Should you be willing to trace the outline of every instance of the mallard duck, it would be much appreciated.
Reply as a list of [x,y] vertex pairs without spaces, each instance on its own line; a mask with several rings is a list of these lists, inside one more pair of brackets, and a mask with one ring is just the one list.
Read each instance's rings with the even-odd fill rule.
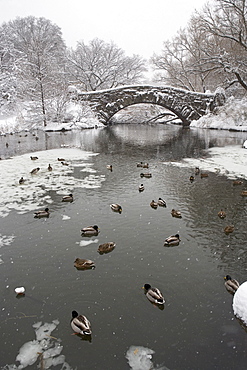
[[150,284],[145,284],[143,288],[145,290],[145,294],[148,299],[153,303],[163,305],[165,302],[165,300],[161,292],[158,288],[153,287],[152,288]]
[[115,248],[116,244],[115,242],[106,242],[106,243],[99,245],[98,250],[99,254],[105,254],[110,252]]
[[74,267],[76,267],[78,269],[93,269],[95,268],[95,264],[92,260],[86,259],[76,258],[76,260],[74,262]]
[[91,335],[92,334],[91,325],[90,321],[83,315],[79,315],[76,311],[72,311],[72,318],[70,323],[71,325],[71,327],[75,334],[87,335]]
[[49,217],[49,208],[45,208],[44,210],[36,211],[34,214],[34,218],[36,218]]
[[152,176],[152,174],[150,173],[142,173],[141,172],[140,177],[151,178]]
[[25,183],[26,180],[22,177],[19,179],[19,184],[21,185]]
[[111,171],[111,173],[113,169],[112,165],[107,165],[107,167],[106,165],[107,169]]
[[48,171],[52,171],[52,168],[50,164],[48,166]]
[[177,210],[173,209],[172,208],[171,213],[172,217],[181,218],[182,218],[181,212]]
[[201,173],[200,177],[201,175],[201,178],[205,178],[208,177],[208,173]]
[[241,193],[242,196],[247,196],[247,190],[243,190]]
[[226,216],[226,212],[222,210],[218,212],[218,217],[222,219],[224,219]]
[[110,206],[113,211],[116,212],[121,213],[122,212],[122,208],[121,205],[117,204],[111,204]]
[[199,167],[196,167],[195,170],[195,175],[197,175],[201,172],[200,171]]
[[143,167],[143,162],[139,162],[138,164],[137,162],[137,167]]
[[143,184],[142,183],[139,187],[139,192],[145,191],[143,190],[145,189]]
[[167,205],[166,206],[166,201],[163,199],[159,197],[158,200],[158,205],[161,206],[166,207]]
[[227,225],[224,229],[225,234],[228,234],[233,232],[234,230],[234,226],[232,225]]
[[63,162],[61,161],[65,162],[65,159],[63,158],[57,158],[57,160]]
[[157,209],[158,205],[158,202],[155,202],[153,199],[150,203],[150,206],[155,209]]
[[243,183],[243,181],[239,180],[234,180],[233,183],[233,185],[242,185]]
[[164,245],[168,245],[175,246],[179,245],[180,239],[179,234],[174,234],[176,235],[172,235],[165,239]]
[[97,225],[93,225],[95,226],[89,226],[82,229],[81,228],[82,236],[97,236],[99,232],[99,229]]
[[73,202],[73,194],[68,194],[70,195],[63,196],[62,201],[63,202]]
[[31,175],[37,174],[39,172],[40,168],[38,167],[36,168],[34,168],[31,172],[30,171]]
[[226,275],[224,278],[225,282],[225,286],[227,290],[233,294],[236,292],[240,285],[238,281],[234,279],[232,279],[230,275]]
[[190,178],[190,182],[193,182],[195,180],[194,176],[191,175]]
[[31,160],[38,160],[38,157],[36,156],[30,156]]

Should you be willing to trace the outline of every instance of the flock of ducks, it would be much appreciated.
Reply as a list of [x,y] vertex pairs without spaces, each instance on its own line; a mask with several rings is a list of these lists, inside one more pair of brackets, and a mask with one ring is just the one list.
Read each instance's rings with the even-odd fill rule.
[[[91,325],[90,321],[83,315],[79,315],[74,309],[72,312],[72,317],[70,323],[74,334],[78,334],[84,336],[88,336],[92,334]],[[145,284],[143,287],[147,299],[152,303],[159,306],[163,306],[165,302],[164,296],[158,288],[153,287],[149,284]],[[95,264],[92,260],[77,258],[74,262],[74,267],[80,270],[91,269],[95,269]],[[239,287],[239,283],[229,275],[224,276],[226,290],[227,289],[233,295]],[[81,229],[81,235],[89,237],[98,235],[100,231],[99,227],[96,225],[88,226]],[[98,246],[98,253],[102,254],[111,252],[115,248],[116,244],[115,242],[108,242]],[[180,238],[179,234],[169,236],[165,239],[164,244],[166,246],[179,246]],[[167,207],[166,201],[159,197],[157,201],[152,200],[149,205],[156,210],[159,207]],[[33,216],[36,218],[49,217],[49,209],[48,207],[43,210],[36,211]],[[122,207],[118,204],[114,203],[109,205],[113,212],[122,213]],[[62,202],[73,202],[73,193],[62,197]],[[181,212],[172,208],[171,213],[172,217],[182,218]],[[197,166],[195,170],[195,176],[200,174],[201,178],[208,177],[208,173],[202,173]],[[224,230],[226,234],[230,233],[234,231],[234,225],[227,225]],[[218,217],[222,219],[226,218],[226,212],[221,209],[218,213]],[[140,178],[152,178],[152,173],[140,173]],[[144,162],[139,162],[136,167],[149,168],[149,164]],[[30,173],[34,175],[38,173],[40,169],[39,167],[33,169]],[[64,158],[58,158],[58,161],[64,165],[68,165]],[[139,187],[139,192],[143,192],[145,189],[142,183]],[[22,176],[19,181],[20,186],[26,181]],[[242,181],[235,180],[233,185],[238,185],[242,184]],[[108,170],[113,171],[112,165],[107,165]],[[194,176],[190,176],[190,180],[192,183],[195,179]],[[31,156],[31,160],[35,161],[39,158]],[[52,167],[48,164],[48,171],[52,171]],[[240,193],[247,196],[247,190]]]
[[[39,210],[34,212],[34,218],[48,218],[50,215],[50,211],[48,207],[47,207],[43,210]],[[62,197],[62,202],[73,202],[73,195],[72,193]],[[33,168],[30,172],[31,175],[35,175],[40,171],[40,167]],[[22,185],[24,185],[27,180],[22,176],[19,180],[19,184]],[[62,158],[57,158],[58,161],[64,165],[68,165],[68,163]],[[37,161],[39,157],[35,156],[30,156],[31,160],[33,161]],[[51,165],[49,164],[47,168],[48,171],[52,171],[53,169]]]

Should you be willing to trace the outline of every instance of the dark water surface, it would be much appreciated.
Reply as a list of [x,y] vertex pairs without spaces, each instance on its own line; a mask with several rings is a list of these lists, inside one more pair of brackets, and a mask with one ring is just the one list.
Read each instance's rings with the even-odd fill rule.
[[[0,167],[7,157],[65,146],[63,154],[66,158],[66,145],[100,154],[90,158],[95,174],[105,177],[100,186],[92,189],[80,187],[73,189],[75,201],[71,203],[61,203],[61,197],[54,191],[48,192],[53,202],[50,206],[53,211],[47,220],[35,220],[32,211],[19,214],[14,210],[0,220],[0,235],[5,236],[16,236],[10,244],[2,243],[0,251],[3,262],[0,266],[2,307],[1,314],[1,367],[7,364],[13,364],[20,348],[25,342],[35,339],[33,324],[40,321],[49,323],[58,318],[59,324],[51,335],[60,339],[66,361],[72,369],[99,370],[130,369],[125,355],[131,345],[147,347],[155,351],[152,359],[155,369],[165,365],[169,370],[247,369],[247,332],[233,315],[231,295],[225,290],[223,277],[228,273],[240,282],[247,281],[246,225],[247,221],[247,199],[240,196],[240,187],[233,187],[231,179],[210,172],[209,177],[202,180],[199,176],[191,184],[189,178],[193,171],[187,168],[169,165],[169,161],[190,157],[199,158],[206,155],[205,149],[215,146],[241,145],[245,137],[240,133],[209,131],[199,131],[167,126],[119,125],[103,129],[61,133],[45,133],[14,135],[0,138]],[[86,315],[92,324],[92,342],[74,336],[69,324],[72,309]],[[141,286],[146,283],[156,286],[163,292],[166,302],[163,310],[150,303],[145,296]],[[97,267],[93,270],[79,271],[72,266],[76,257],[93,259]],[[100,227],[100,235],[91,239],[81,237],[80,231],[82,227],[96,224]],[[116,248],[110,254],[100,255],[97,251],[98,245],[107,241],[116,241]],[[178,232],[181,237],[180,245],[175,247],[164,247],[165,237]],[[136,164],[140,161],[149,162],[152,179],[140,179],[141,170]],[[167,208],[151,209],[150,200],[163,197],[167,202]],[[26,286],[26,296],[20,299],[15,298],[14,287]],[[110,203],[120,203],[123,209],[122,214],[111,212]],[[223,228],[230,223],[234,223],[236,230],[231,235],[225,235]],[[171,208],[181,210],[182,219],[171,218]],[[85,177],[78,164],[73,169],[73,177]],[[221,208],[227,211],[227,218],[223,221],[216,215]],[[94,241],[99,240],[89,245],[80,245],[80,241]],[[146,191],[139,193],[138,187],[143,182]],[[61,213],[69,216],[69,220],[61,221]],[[106,170],[107,164],[112,164],[113,172]],[[37,362],[28,368],[37,369]]]

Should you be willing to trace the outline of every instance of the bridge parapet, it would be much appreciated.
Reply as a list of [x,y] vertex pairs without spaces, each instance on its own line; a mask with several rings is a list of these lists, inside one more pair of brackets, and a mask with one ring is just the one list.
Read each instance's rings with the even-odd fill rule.
[[225,100],[225,96],[222,90],[219,90],[215,93],[199,93],[171,87],[160,87],[149,85],[135,85],[131,86],[124,86],[117,88],[92,92],[79,93],[76,100],[88,102],[91,108],[97,115],[100,121],[107,124],[113,115],[124,108],[135,104],[139,104],[143,103],[148,104],[155,104],[167,109],[174,113],[183,123],[183,125],[188,126],[192,120],[197,120],[203,115],[214,110],[216,106],[223,105]]

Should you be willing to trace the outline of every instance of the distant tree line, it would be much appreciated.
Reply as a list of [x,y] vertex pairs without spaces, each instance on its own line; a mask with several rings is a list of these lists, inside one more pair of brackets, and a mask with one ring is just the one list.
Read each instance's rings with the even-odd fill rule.
[[216,87],[221,86],[232,94],[237,95],[245,94],[247,89],[247,6],[245,0],[215,0],[205,5],[201,11],[196,11],[192,16],[186,28],[180,29],[173,39],[165,41],[163,50],[161,54],[157,54],[152,57],[152,63],[156,71],[155,79],[160,82],[182,88],[194,91],[200,91],[204,92],[207,90],[215,91]]

